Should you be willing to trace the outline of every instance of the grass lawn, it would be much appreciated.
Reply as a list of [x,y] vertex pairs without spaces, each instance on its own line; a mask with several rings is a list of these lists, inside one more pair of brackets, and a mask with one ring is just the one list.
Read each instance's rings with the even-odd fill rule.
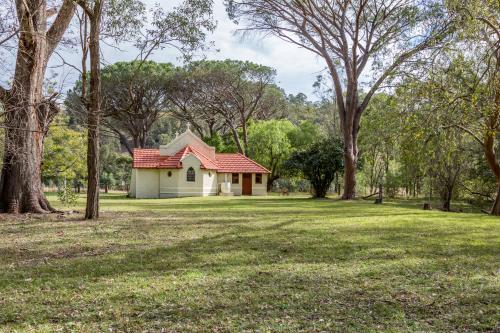
[[[161,200],[131,200],[119,195],[105,195],[102,199],[103,218],[98,222],[83,222],[80,214],[63,217],[16,217],[0,216],[0,332],[162,332],[498,332],[500,316],[500,220],[483,214],[445,213],[438,211],[425,212],[411,202],[390,202],[380,206],[367,202],[315,201],[303,197],[231,198],[220,197]],[[83,199],[77,209],[83,210]]]

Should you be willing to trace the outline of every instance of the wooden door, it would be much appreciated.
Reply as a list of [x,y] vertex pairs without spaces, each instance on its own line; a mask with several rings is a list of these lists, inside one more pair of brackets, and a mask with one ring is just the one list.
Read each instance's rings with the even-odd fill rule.
[[252,195],[252,174],[243,174],[242,191],[242,195]]

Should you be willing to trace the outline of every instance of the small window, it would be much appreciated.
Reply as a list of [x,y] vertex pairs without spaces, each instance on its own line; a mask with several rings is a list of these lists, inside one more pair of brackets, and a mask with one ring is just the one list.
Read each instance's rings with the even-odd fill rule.
[[258,184],[262,184],[262,174],[256,174],[255,177],[255,183]]
[[187,182],[195,182],[195,171],[191,166],[187,171]]
[[208,173],[209,177],[213,177],[212,176],[211,172]]
[[233,173],[232,176],[232,183],[235,184],[239,184],[239,174],[237,173]]
[[168,177],[172,177],[172,172],[170,171],[168,171]]

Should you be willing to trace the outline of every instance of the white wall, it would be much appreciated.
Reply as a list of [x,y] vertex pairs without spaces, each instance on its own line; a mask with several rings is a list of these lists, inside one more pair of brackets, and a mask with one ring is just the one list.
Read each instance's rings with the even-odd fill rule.
[[216,171],[204,170],[203,171],[203,195],[205,196],[209,196],[218,195],[218,183],[217,179],[218,179]]
[[130,197],[135,198],[136,198],[136,175],[137,171],[136,169],[132,169],[131,179],[130,188]]
[[140,199],[159,198],[160,188],[159,189],[160,179],[160,170],[154,169],[135,169],[136,176],[135,193],[135,197]]
[[[204,196],[208,196],[217,195],[217,180],[216,171],[201,169],[201,163],[194,155],[190,154],[183,159],[182,162],[183,168],[178,170],[170,170],[172,173],[172,177],[168,177],[168,170],[161,170],[160,183],[161,183],[160,190],[162,198],[177,197]],[[187,171],[191,166],[195,171],[195,182],[187,182]]]
[[[219,188],[219,184],[224,182],[225,178],[224,172],[218,174],[214,171],[200,168],[200,162],[194,155],[188,155],[183,161],[183,169],[162,170],[152,169],[133,169],[131,183],[131,196],[138,199],[155,198],[190,197],[191,196],[213,196],[218,194]],[[252,194],[256,196],[263,196],[267,195],[267,174],[262,174],[262,184],[255,184],[256,175],[252,173]],[[243,176],[239,173],[239,184],[231,184],[231,191],[237,196],[242,196],[242,188]],[[195,170],[195,182],[187,182],[187,170],[192,166]],[[228,172],[227,177],[228,181],[232,183],[232,174]],[[173,175],[168,177],[169,170]]]
[[[178,187],[179,179],[182,173],[182,170],[173,169],[169,170],[160,170],[160,197],[165,198],[178,197],[178,191],[179,193]],[[170,177],[168,176],[169,172],[172,173]]]
[[[232,183],[232,173],[227,173],[227,179],[231,184],[231,191],[234,195],[238,196],[242,195],[242,190],[241,186],[242,182],[242,174],[239,174],[239,184]],[[218,176],[218,182],[219,184],[224,182],[225,180],[225,173],[219,173]]]
[[[262,174],[262,184],[256,184],[255,179],[256,181],[256,175],[252,173],[252,195],[267,195],[267,180],[268,174]],[[239,183],[237,184],[232,183],[232,173],[227,173],[227,178],[231,185],[231,191],[237,196],[242,196],[242,188],[243,176],[240,172],[239,177]],[[224,173],[218,173],[218,183],[223,183],[225,179]]]
[[252,195],[259,196],[264,196],[268,194],[267,191],[267,184],[268,174],[262,174],[262,184],[258,184],[254,181],[256,180],[256,176],[254,173],[252,176]]

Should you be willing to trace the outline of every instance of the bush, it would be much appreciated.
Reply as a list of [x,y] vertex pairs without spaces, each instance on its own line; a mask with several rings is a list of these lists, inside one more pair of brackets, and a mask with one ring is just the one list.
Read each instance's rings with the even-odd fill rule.
[[75,205],[78,199],[78,194],[74,192],[70,183],[67,183],[59,189],[57,194],[60,202],[64,205],[67,206]]
[[286,168],[293,174],[302,175],[305,179],[309,180],[314,190],[313,196],[317,198],[324,198],[326,195],[337,173],[343,171],[343,145],[340,139],[330,138],[319,142],[311,146],[305,150],[293,153],[291,157],[285,164]]

